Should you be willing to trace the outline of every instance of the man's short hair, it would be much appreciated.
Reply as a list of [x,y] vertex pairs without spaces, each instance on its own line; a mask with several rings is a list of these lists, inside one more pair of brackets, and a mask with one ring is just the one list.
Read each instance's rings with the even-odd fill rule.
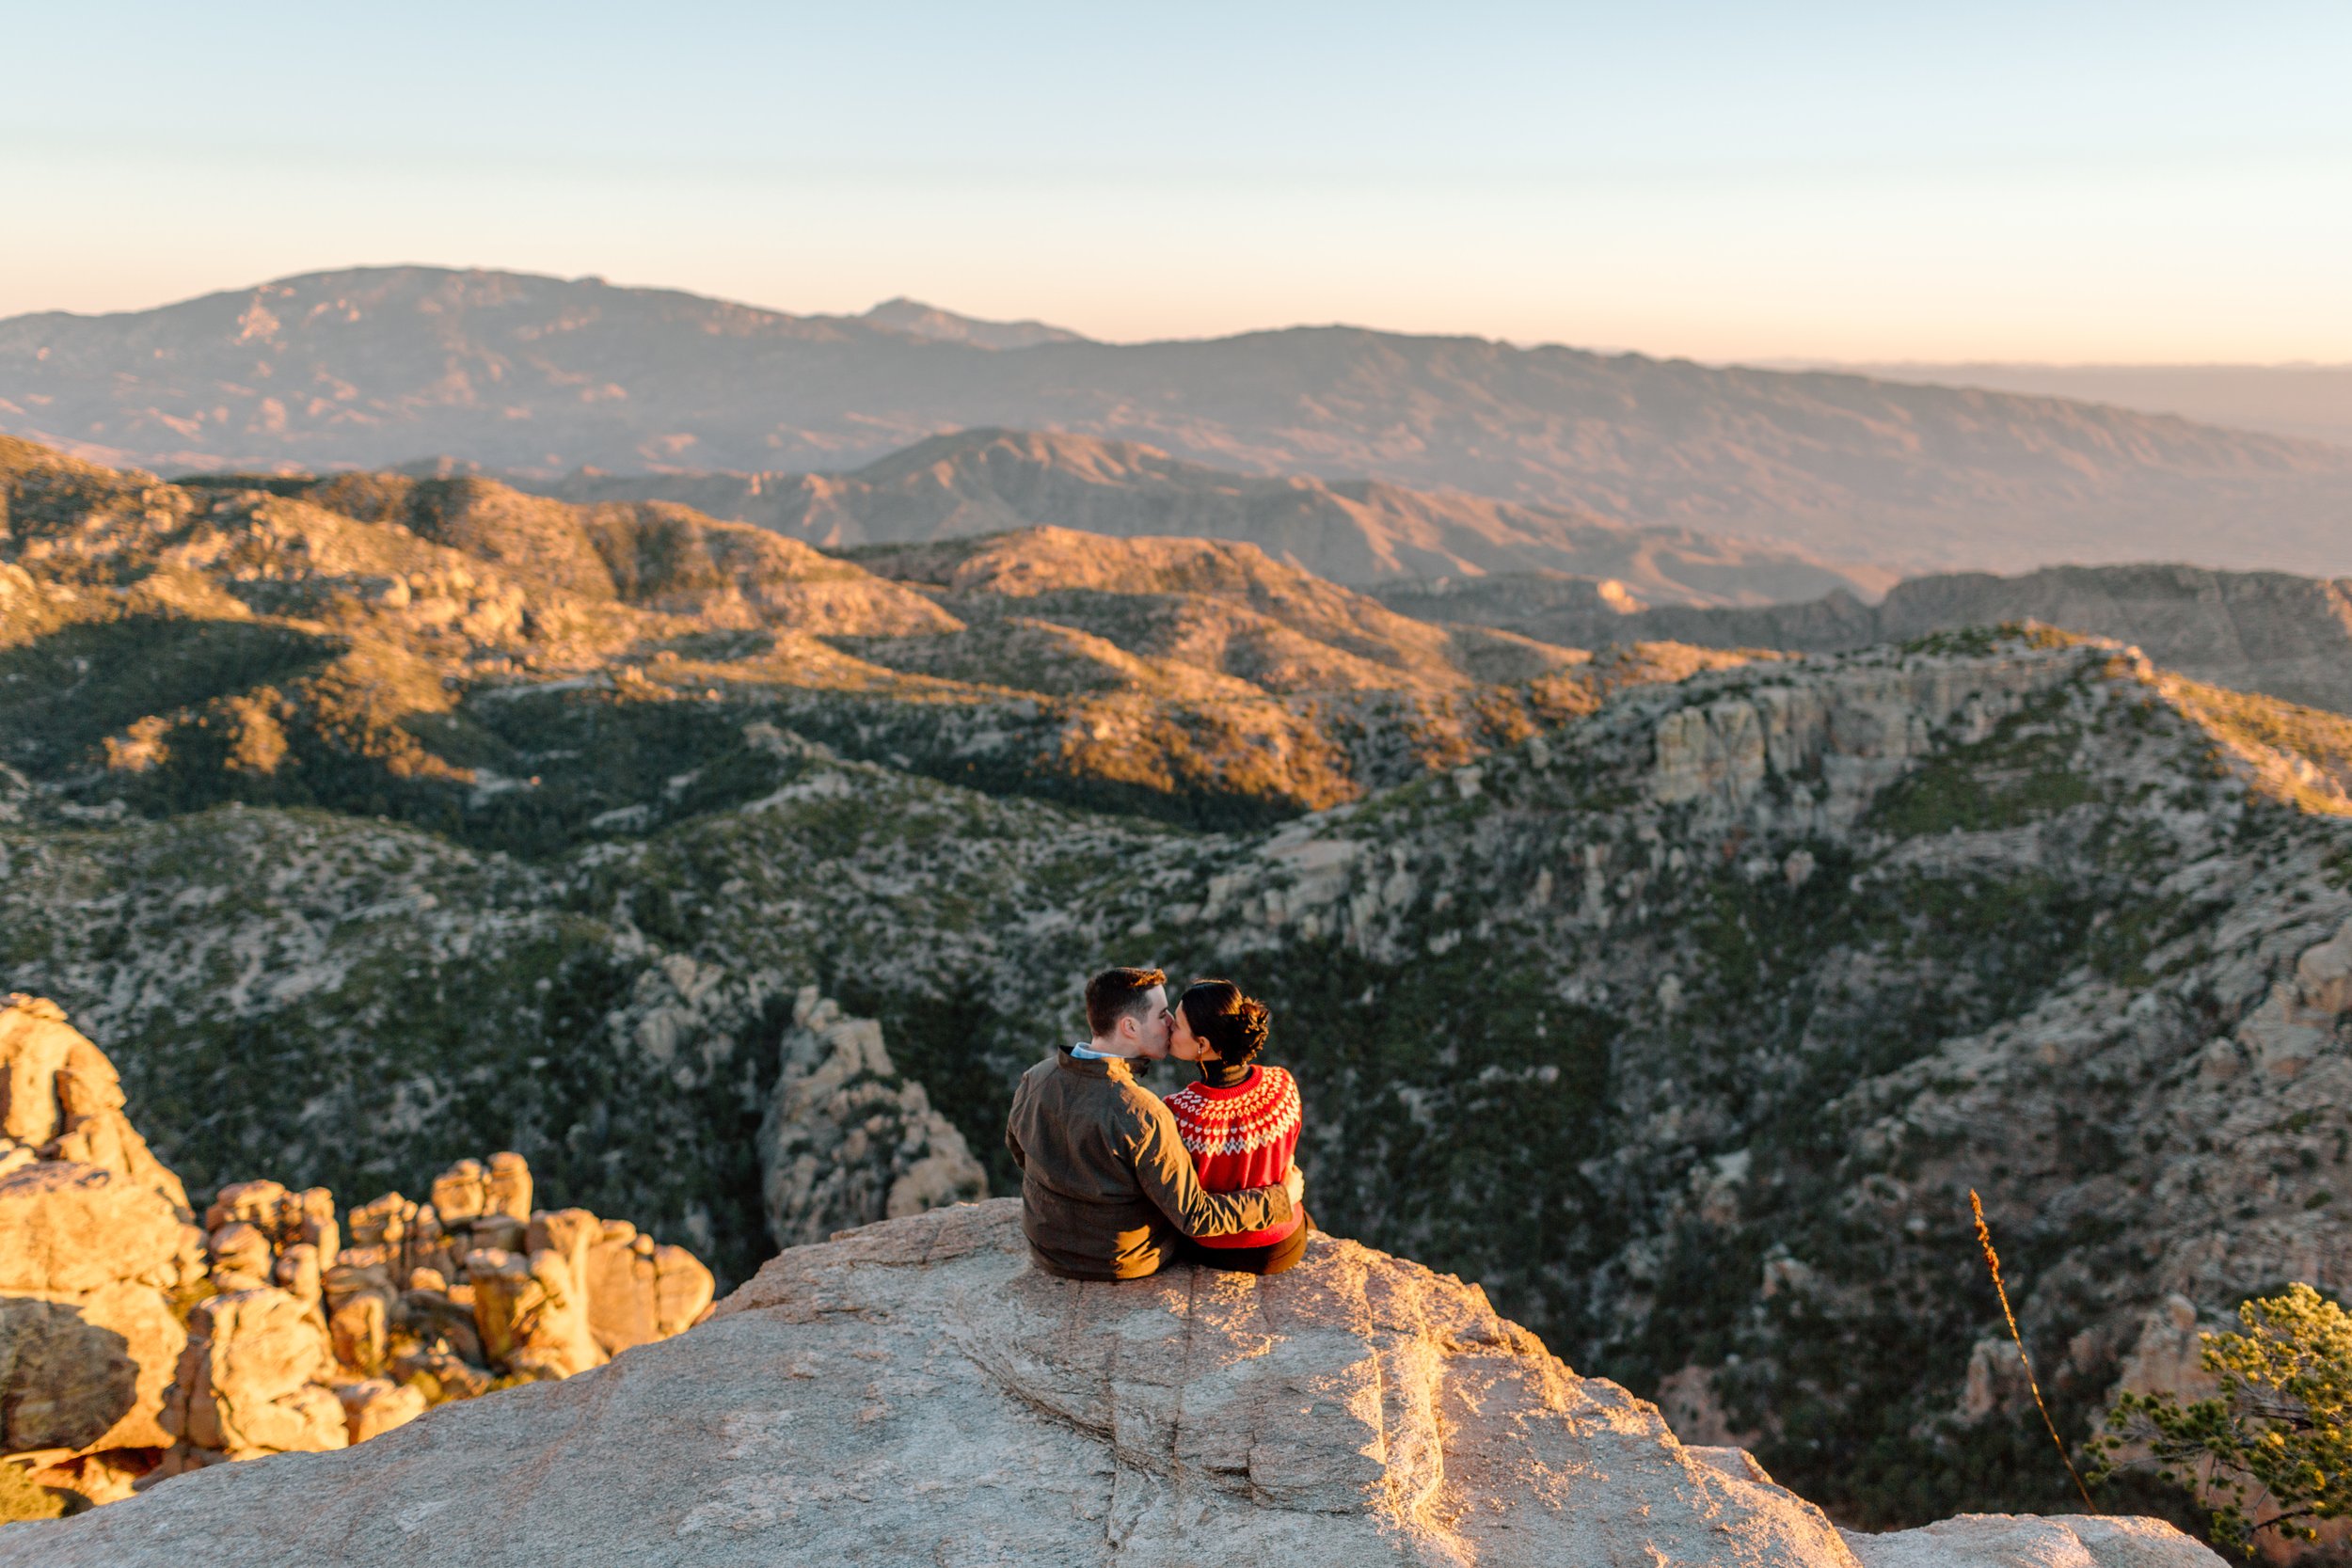
[[1113,1034],[1120,1018],[1141,1012],[1147,1006],[1147,992],[1166,983],[1166,974],[1162,970],[1122,967],[1110,969],[1094,975],[1088,983],[1085,995],[1089,1026],[1095,1038],[1106,1038]]

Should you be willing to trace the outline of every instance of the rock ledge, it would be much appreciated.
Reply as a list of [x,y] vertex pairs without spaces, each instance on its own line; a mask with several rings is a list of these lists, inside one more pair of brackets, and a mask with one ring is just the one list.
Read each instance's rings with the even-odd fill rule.
[[1967,1517],[1889,1537],[1849,1536],[1734,1451],[1684,1448],[1651,1406],[1607,1381],[1579,1378],[1463,1283],[1346,1241],[1316,1236],[1301,1267],[1269,1281],[1183,1268],[1150,1281],[1116,1286],[1057,1281],[1028,1266],[1012,1199],[898,1218],[781,1254],[691,1333],[634,1348],[584,1375],[439,1408],[358,1449],[215,1467],[163,1481],[143,1497],[72,1519],[0,1531],[0,1563],[59,1568],[176,1568],[234,1540],[248,1564],[636,1563],[1168,1564],[1274,1560],[1311,1564],[1800,1564],[1834,1568],[1945,1568],[1994,1563],[2156,1568],[2219,1561],[2154,1521]]

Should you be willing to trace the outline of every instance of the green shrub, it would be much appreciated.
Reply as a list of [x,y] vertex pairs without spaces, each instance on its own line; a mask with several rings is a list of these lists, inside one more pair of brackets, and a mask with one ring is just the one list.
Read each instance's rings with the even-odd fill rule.
[[[2276,1296],[2249,1300],[2238,1310],[2247,1334],[2204,1334],[2201,1364],[2220,1379],[2217,1395],[2183,1405],[2171,1393],[2121,1393],[2107,1416],[2108,1434],[2093,1440],[2104,1478],[2132,1466],[2153,1466],[2158,1479],[2188,1487],[2210,1513],[2216,1542],[2250,1554],[2258,1530],[2272,1530],[2287,1540],[2314,1540],[2313,1522],[2352,1515],[2352,1315],[2298,1281]],[[2144,1445],[2147,1459],[2124,1459],[2126,1452]],[[2249,1489],[2257,1496],[2256,1513],[2247,1511]]]

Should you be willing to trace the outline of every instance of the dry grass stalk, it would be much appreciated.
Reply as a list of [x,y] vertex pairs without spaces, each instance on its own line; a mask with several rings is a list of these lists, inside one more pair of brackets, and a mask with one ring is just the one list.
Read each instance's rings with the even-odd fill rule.
[[2067,1470],[2082,1497],[2088,1512],[2098,1512],[2053,1422],[2039,1386],[2002,1279],[2000,1265],[1979,1195],[1972,1187],[1969,1193],[1977,1236],[1987,1263],[2012,1340],[2016,1347],[2035,1404]]

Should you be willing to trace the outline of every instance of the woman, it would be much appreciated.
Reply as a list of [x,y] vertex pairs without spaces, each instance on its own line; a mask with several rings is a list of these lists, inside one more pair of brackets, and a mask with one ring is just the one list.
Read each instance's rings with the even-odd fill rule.
[[[1188,986],[1172,1010],[1169,1054],[1196,1065],[1200,1079],[1166,1098],[1202,1186],[1213,1193],[1280,1184],[1292,1164],[1303,1122],[1295,1083],[1285,1069],[1255,1061],[1267,1040],[1269,1015],[1265,1006],[1225,979],[1204,979]],[[1303,1253],[1311,1222],[1302,1210],[1281,1226],[1257,1231],[1185,1240],[1184,1255],[1197,1263],[1230,1271],[1272,1275],[1290,1268]]]

